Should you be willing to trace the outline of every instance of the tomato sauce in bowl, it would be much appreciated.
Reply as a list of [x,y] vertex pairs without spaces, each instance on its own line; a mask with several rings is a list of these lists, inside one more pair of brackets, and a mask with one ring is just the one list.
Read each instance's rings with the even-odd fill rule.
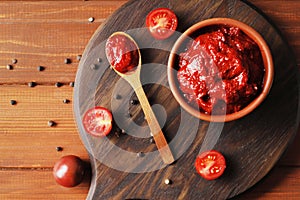
[[187,101],[192,104],[198,106],[201,111],[206,114],[228,114],[236,112],[240,110],[250,103],[261,92],[263,85],[264,69],[264,65],[258,45],[240,29],[236,27],[223,25],[216,25],[206,28],[205,33],[199,35],[188,44],[185,51],[179,55],[179,69],[177,74],[177,78],[182,92]]
[[192,115],[202,120],[217,122],[226,122],[238,119],[250,113],[260,105],[267,96],[271,88],[273,82],[274,74],[272,55],[267,43],[261,35],[254,29],[248,25],[240,21],[228,18],[212,18],[198,22],[186,30],[176,41],[172,48],[168,61],[168,81],[172,92],[175,98],[182,107]]

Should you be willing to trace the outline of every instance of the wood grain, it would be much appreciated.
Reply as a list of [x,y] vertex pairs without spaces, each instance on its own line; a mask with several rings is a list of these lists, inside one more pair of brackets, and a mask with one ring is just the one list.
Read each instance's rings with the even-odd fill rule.
[[[91,186],[91,192],[87,198],[92,199],[114,198],[119,199],[137,198],[146,199],[199,199],[217,198],[222,199],[234,197],[250,187],[257,182],[268,173],[293,138],[298,127],[297,115],[299,98],[298,70],[295,59],[291,55],[289,47],[282,38],[280,33],[259,13],[241,1],[208,1],[202,2],[194,1],[184,6],[182,2],[154,1],[150,4],[140,1],[129,1],[129,2],[111,16],[106,23],[97,30],[85,51],[76,80],[74,105],[77,124],[84,144],[94,159],[92,160],[96,177]],[[158,6],[171,8],[180,20],[178,31],[183,31],[190,26],[200,20],[213,17],[230,17],[244,22],[255,28],[264,37],[272,52],[274,60],[275,72],[274,84],[267,100],[257,109],[249,115],[239,120],[224,124],[220,137],[216,139],[216,130],[219,124],[201,122],[197,125],[190,117],[179,119],[184,111],[176,112],[180,106],[173,103],[175,97],[170,93],[159,94],[157,86],[150,86],[144,89],[150,99],[164,108],[174,107],[166,112],[167,118],[163,130],[173,154],[177,161],[172,166],[161,167],[159,162],[144,148],[148,149],[143,140],[139,141],[129,136],[118,138],[98,139],[87,135],[82,126],[82,118],[86,110],[93,106],[103,106],[113,111],[116,121],[121,118],[127,101],[126,97],[129,90],[126,84],[120,84],[120,77],[113,73],[105,59],[104,42],[108,36],[116,31],[128,31],[135,39],[141,48],[143,59],[143,63],[159,63],[165,66],[167,53],[154,54],[148,50],[146,54],[142,49],[150,47],[168,52],[177,37],[174,37],[158,45],[147,32],[141,29],[135,32],[135,28],[141,28],[145,26],[144,22],[132,19],[144,19],[148,12]],[[229,161],[227,173],[220,180],[213,182],[207,182],[197,176],[192,165],[200,149],[216,149],[222,152]],[[149,71],[145,64],[141,72],[142,79],[158,77],[155,83],[159,85],[166,85],[166,72],[157,72],[155,65],[151,66]],[[129,135],[137,129],[130,129],[133,120],[141,121],[142,117],[138,112],[131,113],[132,117],[125,126],[117,123],[120,129],[126,129]],[[137,153],[136,149],[140,149],[146,154],[144,158],[133,158],[132,154]],[[163,178],[172,177],[173,181],[172,186],[167,188],[163,183]],[[125,98],[118,103],[114,103],[113,97],[116,93]],[[97,69],[90,68],[100,56],[102,60]],[[143,12],[132,13],[131,11],[134,7],[145,8]],[[176,140],[175,132],[183,134],[182,139]],[[189,143],[186,141],[193,141],[189,149],[181,150]],[[215,126],[214,132],[210,132],[209,126]],[[112,143],[122,148],[114,148],[109,144]],[[211,146],[210,142],[214,139],[218,141]],[[150,159],[151,163],[143,164]],[[185,128],[180,129],[183,123]],[[180,152],[185,151],[182,157]],[[111,180],[108,184],[106,178]],[[196,132],[192,127],[197,127]],[[172,124],[178,124],[177,128]],[[139,134],[145,135],[139,130]],[[127,19],[125,24],[123,19]],[[291,90],[286,90],[287,86]],[[195,131],[197,135],[193,135]]]
[[[127,1],[110,0],[90,1],[27,1],[0,1],[0,8],[0,117],[0,179],[0,199],[85,199],[89,189],[89,184],[85,183],[75,188],[68,189],[58,186],[52,178],[51,168],[56,160],[62,155],[75,154],[86,160],[89,158],[78,135],[72,112],[73,94],[73,89],[68,86],[69,82],[74,81],[78,64],[76,56],[81,54],[98,26],[113,12]],[[298,199],[299,193],[300,155],[299,157],[300,131],[289,149],[280,160],[276,168],[264,179],[252,188],[235,199]],[[299,1],[293,0],[249,0],[256,6],[264,12],[279,28],[293,49],[297,59],[298,68],[300,68],[300,36]],[[18,59],[18,63],[14,65],[14,70],[8,71],[5,66],[14,58]],[[57,127],[47,127],[47,119],[52,119],[59,122]],[[36,81],[39,85],[34,88],[28,88],[26,84],[30,81]],[[57,80],[66,84],[60,88],[55,88],[54,85]],[[8,101],[13,98],[19,102],[15,107],[11,106]],[[45,71],[39,73],[35,68],[40,65],[45,66]],[[65,57],[71,58],[72,64],[68,65],[64,64]],[[62,104],[63,98],[70,98],[71,104]],[[55,147],[59,145],[64,148],[62,152],[56,152]],[[93,23],[88,23],[88,18],[92,16],[96,19]]]
[[[64,82],[69,82],[74,81],[78,63],[76,59],[77,55],[81,55],[87,43],[95,30],[105,19],[111,12],[124,3],[121,1],[83,2],[67,2],[61,1],[59,4],[55,2],[24,2],[21,6],[19,2],[1,2],[1,15],[0,22],[1,26],[0,43],[0,51],[1,55],[0,60],[0,84],[15,84],[18,82],[24,83],[34,81],[43,84],[57,81]],[[14,65],[14,70],[10,71],[6,70],[6,65],[11,63],[12,58],[17,58],[18,63]],[[45,71],[37,74],[37,67],[41,65],[45,67]],[[72,63],[67,66],[64,62],[64,58],[70,58]],[[88,21],[91,16],[96,20],[92,23]],[[95,9],[98,5],[99,9]]]

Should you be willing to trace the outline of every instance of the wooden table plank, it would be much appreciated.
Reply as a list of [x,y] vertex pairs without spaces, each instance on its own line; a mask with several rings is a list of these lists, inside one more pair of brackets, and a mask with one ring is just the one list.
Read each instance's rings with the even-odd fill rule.
[[41,169],[37,170],[20,170],[0,171],[0,177],[11,177],[7,179],[1,179],[0,188],[0,199],[12,199],[16,200],[18,199],[22,200],[27,199],[57,199],[55,200],[64,199],[69,199],[80,200],[85,199],[88,191],[89,185],[88,176],[81,184],[74,188],[65,188],[55,183],[55,180],[51,177],[53,177],[51,169]]
[[[69,82],[74,80],[78,63],[76,56],[82,54],[87,43],[96,29],[114,10],[122,5],[124,1],[79,2],[67,1],[58,2],[0,2],[0,27],[1,25],[0,34],[0,84],[15,84],[19,81],[22,83],[34,80],[42,84],[57,81]],[[14,58],[18,60],[17,64],[13,65],[14,70],[7,72],[6,67]],[[46,70],[42,73],[37,73],[37,66],[45,66]],[[67,65],[64,63],[64,58],[70,58],[73,64]],[[91,17],[95,18],[94,22],[87,21]]]

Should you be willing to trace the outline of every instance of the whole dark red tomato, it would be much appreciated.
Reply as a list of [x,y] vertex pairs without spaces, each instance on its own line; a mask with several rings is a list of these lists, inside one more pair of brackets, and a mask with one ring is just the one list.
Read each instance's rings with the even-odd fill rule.
[[176,16],[174,12],[171,10],[167,8],[158,8],[156,9],[151,11],[147,16],[146,21],[146,25],[148,28],[153,37],[159,40],[161,40],[165,39],[169,37],[173,34],[177,27],[178,21]]
[[66,155],[68,156],[63,156],[60,160],[55,163],[53,170],[53,174],[55,179],[57,183],[65,187],[73,187],[81,183],[85,174],[86,168],[85,169],[85,164],[79,157],[72,155]]
[[219,152],[214,150],[212,150],[204,152],[197,156],[195,163],[195,166],[196,170],[201,176],[207,180],[213,180],[219,178],[223,173],[226,167],[226,164],[224,156]]

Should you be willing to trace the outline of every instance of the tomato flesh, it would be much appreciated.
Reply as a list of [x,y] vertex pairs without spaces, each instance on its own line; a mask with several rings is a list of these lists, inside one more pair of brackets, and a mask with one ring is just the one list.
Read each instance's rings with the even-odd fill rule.
[[213,150],[209,151],[204,152],[197,156],[195,163],[195,166],[196,170],[199,174],[201,176],[207,180],[213,180],[218,178],[223,174],[226,167],[226,162],[224,157],[220,152]]
[[86,131],[90,134],[94,136],[101,136],[99,137],[105,136],[109,134],[112,128],[112,116],[111,112],[107,109],[103,107],[95,107],[90,109],[89,109],[85,114],[83,118],[83,125]]
[[159,40],[161,40],[165,39],[169,37],[173,34],[177,27],[178,21],[176,16],[174,12],[171,10],[167,8],[158,8],[156,9],[151,11],[147,16],[146,21],[146,25],[148,28],[153,37]]

